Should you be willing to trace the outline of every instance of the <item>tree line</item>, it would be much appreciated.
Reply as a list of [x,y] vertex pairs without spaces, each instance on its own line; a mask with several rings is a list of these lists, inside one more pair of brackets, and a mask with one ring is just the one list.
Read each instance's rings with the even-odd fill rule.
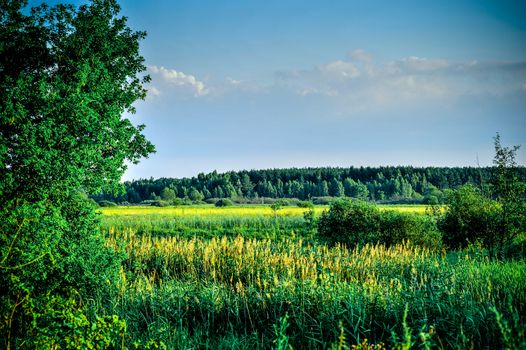
[[[124,182],[124,193],[117,195],[104,192],[92,197],[98,202],[105,200],[120,203],[137,203],[160,200],[175,203],[186,200],[195,202],[217,198],[229,198],[251,200],[262,198],[296,198],[302,200],[309,200],[327,197],[349,197],[375,201],[394,201],[421,202],[431,204],[443,203],[445,199],[444,192],[466,184],[472,184],[477,187],[483,187],[495,172],[495,167],[429,167],[390,166],[386,167],[351,167],[347,168],[335,167],[275,169],[260,170],[201,173],[191,178],[176,178],[142,179]],[[526,180],[526,168],[518,166],[517,170],[520,177]]]

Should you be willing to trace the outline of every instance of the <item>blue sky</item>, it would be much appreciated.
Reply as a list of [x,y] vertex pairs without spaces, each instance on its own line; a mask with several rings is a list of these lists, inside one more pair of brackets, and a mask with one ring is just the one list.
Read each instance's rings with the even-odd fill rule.
[[157,148],[157,153],[137,165],[130,166],[124,178],[193,176],[200,172],[281,167],[406,165],[423,166],[471,166],[491,164],[493,153],[492,137],[500,131],[504,145],[523,144],[517,158],[522,165],[526,164],[526,1],[318,1],[300,0],[240,1],[160,1],[130,0],[120,2],[132,28],[149,32],[141,47],[152,79],[147,100],[136,104],[138,113],[130,117],[134,122],[147,124],[145,132]]

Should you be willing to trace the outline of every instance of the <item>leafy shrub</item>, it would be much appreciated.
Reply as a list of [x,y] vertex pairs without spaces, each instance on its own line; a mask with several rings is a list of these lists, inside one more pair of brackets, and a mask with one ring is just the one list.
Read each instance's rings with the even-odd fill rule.
[[314,204],[310,201],[301,201],[296,204],[296,205],[301,208],[307,208],[311,209],[314,208]]
[[437,227],[435,218],[428,215],[418,215],[410,213],[406,213],[391,211],[380,212],[380,225],[379,242],[388,245],[392,245],[406,241],[410,241],[415,244],[436,250],[442,248],[442,237]]
[[97,204],[101,207],[116,207],[117,205],[117,204],[111,201],[106,200],[102,200]]
[[462,248],[478,240],[482,241],[487,246],[493,246],[497,237],[499,228],[499,216],[501,209],[496,202],[483,196],[480,190],[471,185],[465,185],[454,191],[449,192],[447,200],[449,206],[447,211],[439,223],[439,227],[443,234],[444,243],[453,248]]
[[280,199],[271,204],[271,209],[275,212],[281,209],[285,206],[288,206],[289,204],[290,203],[286,200],[284,199]]
[[215,204],[216,207],[225,207],[232,206],[235,204],[229,199],[223,198],[225,199],[219,199]]
[[434,249],[439,249],[442,245],[440,233],[437,228],[435,220],[432,216],[396,212],[392,211],[380,211],[376,205],[361,201],[339,200],[331,203],[329,211],[323,213],[318,221],[318,231],[320,235],[331,243],[344,243],[351,246],[368,243],[379,243],[390,245],[408,241]]
[[320,205],[327,205],[333,202],[336,199],[333,197],[326,196],[324,197],[313,197],[312,200],[313,204]]
[[170,206],[171,203],[163,200],[146,200],[140,203],[143,205],[146,205],[160,207],[165,207]]
[[71,297],[67,298],[59,296],[48,296],[41,307],[34,316],[34,322],[32,322],[32,328],[29,333],[33,335],[28,338],[27,348],[46,349],[119,349],[123,346],[126,329],[126,322],[115,315],[99,317],[88,317],[86,310],[78,301]]
[[359,201],[353,201],[340,199],[331,203],[329,211],[323,213],[318,221],[318,231],[321,236],[333,243],[344,243],[352,246],[372,242],[377,242],[379,238],[378,236],[380,220],[380,213],[378,208],[374,205]]

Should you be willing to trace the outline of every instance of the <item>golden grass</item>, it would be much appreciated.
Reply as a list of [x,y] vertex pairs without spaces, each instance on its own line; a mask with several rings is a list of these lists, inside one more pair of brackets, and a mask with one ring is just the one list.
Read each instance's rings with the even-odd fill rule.
[[[220,208],[212,206],[190,206],[168,207],[134,206],[120,207],[107,207],[98,209],[105,216],[139,216],[154,215],[183,217],[186,216],[283,216],[300,216],[310,209],[288,206],[274,212],[269,206],[253,205],[255,206],[244,206],[224,207]],[[379,205],[380,210],[392,210],[400,212],[424,214],[429,206],[423,205]],[[328,206],[315,206],[314,210],[315,214],[319,214],[328,209]]]

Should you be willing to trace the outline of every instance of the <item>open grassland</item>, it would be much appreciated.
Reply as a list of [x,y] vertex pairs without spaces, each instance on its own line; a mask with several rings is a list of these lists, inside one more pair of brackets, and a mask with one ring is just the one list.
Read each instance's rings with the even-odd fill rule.
[[524,261],[499,262],[488,260],[481,252],[437,253],[406,244],[387,248],[383,246],[367,246],[353,250],[338,246],[331,248],[324,245],[286,239],[282,241],[219,237],[210,239],[167,237],[138,234],[132,229],[115,231],[108,237],[107,245],[127,253],[112,311],[127,319],[130,336],[144,335],[162,342],[170,348],[278,348],[277,344],[287,344],[299,349],[328,348],[332,345],[345,347],[360,343],[379,344],[407,349],[403,345],[412,345],[416,348],[501,348],[518,348],[524,345],[524,326],[526,310],[526,265]]
[[[241,235],[248,238],[271,239],[279,239],[299,237],[309,240],[313,239],[313,225],[304,218],[304,214],[312,209],[288,206],[275,211],[269,206],[258,205],[226,207],[220,208],[209,205],[201,206],[161,207],[140,206],[99,208],[102,215],[103,230],[107,232],[120,231],[132,228],[139,234],[148,234],[158,236],[179,236],[209,238],[226,235],[232,237]],[[384,205],[381,210],[392,210],[406,213],[425,214],[428,207],[421,205]],[[315,206],[313,209],[314,217],[318,217],[322,212],[328,210],[328,206]]]
[[[202,205],[198,206],[157,207],[147,206],[120,206],[99,208],[100,212],[105,216],[141,216],[156,215],[181,217],[196,216],[202,217],[205,216],[300,216],[311,209],[297,207],[287,206],[275,211],[269,205],[252,205],[242,206],[222,207],[218,208],[211,205]],[[423,205],[379,205],[380,210],[391,210],[401,212],[421,214],[425,214],[429,206]],[[328,209],[328,206],[315,206],[313,209],[316,215]]]

